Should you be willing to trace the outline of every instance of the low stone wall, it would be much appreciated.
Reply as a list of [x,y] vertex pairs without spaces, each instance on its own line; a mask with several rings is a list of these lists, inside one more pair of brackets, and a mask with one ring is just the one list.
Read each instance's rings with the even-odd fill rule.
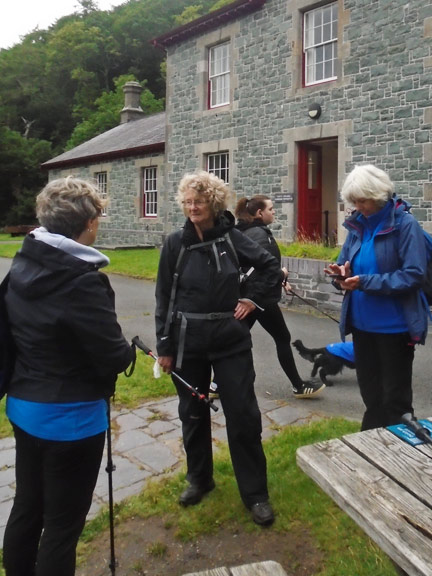
[[[282,266],[286,266],[289,272],[288,280],[294,292],[318,308],[328,312],[334,312],[336,317],[340,310],[343,297],[343,292],[337,290],[331,283],[330,279],[325,275],[323,270],[330,262],[319,260],[300,258],[282,257]],[[288,294],[282,298],[281,303],[286,306],[307,307],[308,305],[292,295]]]

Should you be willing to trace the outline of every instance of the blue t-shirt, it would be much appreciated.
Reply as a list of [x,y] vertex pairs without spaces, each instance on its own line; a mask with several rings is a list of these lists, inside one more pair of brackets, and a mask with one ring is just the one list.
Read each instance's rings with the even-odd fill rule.
[[108,429],[107,403],[104,399],[88,402],[64,403],[45,403],[33,402],[8,396],[6,404],[6,413],[10,421],[30,435],[46,440],[63,441],[70,441],[79,440],[99,434]]
[[[350,308],[352,326],[362,331],[378,333],[400,333],[409,331],[404,317],[402,304],[399,298],[386,294],[371,294],[361,290],[354,290],[351,295]],[[375,237],[392,206],[390,201],[378,212],[366,218],[360,214],[358,220],[363,224],[363,235],[360,249],[353,259],[352,266],[353,275],[372,274],[379,273],[374,247]]]

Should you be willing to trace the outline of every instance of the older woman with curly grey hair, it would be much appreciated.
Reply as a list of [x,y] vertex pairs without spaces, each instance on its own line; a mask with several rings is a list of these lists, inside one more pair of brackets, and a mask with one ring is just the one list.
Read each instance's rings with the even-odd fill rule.
[[366,408],[362,423],[362,430],[400,423],[402,414],[413,414],[412,371],[415,344],[424,344],[427,333],[428,311],[425,298],[421,288],[426,269],[426,248],[422,229],[409,210],[409,205],[394,195],[394,186],[388,175],[382,170],[372,165],[362,165],[354,168],[347,177],[341,191],[341,197],[348,204],[354,206],[355,212],[343,223],[349,232],[336,264],[331,264],[325,272],[336,276],[335,282],[338,288],[346,290],[342,307],[340,327],[342,339],[352,332],[359,388]]
[[[280,282],[279,262],[265,250],[234,228],[234,216],[226,210],[229,194],[228,186],[213,174],[200,171],[184,176],[179,185],[177,199],[187,219],[184,228],[173,233],[167,238],[161,253],[156,290],[156,325],[159,362],[165,372],[170,373],[173,369],[203,395],[208,396],[212,373],[216,382],[226,421],[228,439],[232,461],[241,497],[246,507],[251,511],[253,520],[260,525],[271,524],[274,519],[267,488],[266,461],[261,441],[261,416],[254,390],[254,371],[249,328],[245,318],[251,311],[263,304],[267,291]],[[210,411],[206,403],[201,402],[173,376],[179,398],[179,415],[182,422],[183,439],[187,460],[187,478],[189,485],[179,498],[182,506],[194,505],[201,501],[204,495],[214,489]],[[248,293],[248,298],[241,298],[239,267],[254,267],[262,279],[253,293]]]
[[98,270],[109,263],[107,257],[89,245],[95,241],[103,203],[95,186],[89,182],[68,176],[48,183],[36,199],[37,218],[42,225],[26,237],[12,264],[5,301],[16,352],[15,367],[8,385],[6,411],[13,426],[16,443],[16,495],[4,535],[3,560],[7,575],[74,576],[76,547],[88,513],[102,458],[108,421],[108,402],[114,391],[117,374],[125,370],[134,359],[134,352],[122,334],[114,308],[114,295],[107,277]]

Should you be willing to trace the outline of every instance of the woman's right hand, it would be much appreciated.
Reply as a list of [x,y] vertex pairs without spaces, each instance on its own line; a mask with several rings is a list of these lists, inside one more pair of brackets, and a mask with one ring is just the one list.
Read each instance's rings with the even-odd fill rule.
[[170,356],[159,356],[158,359],[158,363],[161,367],[164,373],[171,374],[174,363],[174,357]]

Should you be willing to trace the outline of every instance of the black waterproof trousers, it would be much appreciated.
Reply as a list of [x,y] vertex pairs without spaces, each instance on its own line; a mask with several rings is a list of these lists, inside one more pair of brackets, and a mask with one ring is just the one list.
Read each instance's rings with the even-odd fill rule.
[[[210,359],[203,356],[195,358],[183,358],[182,370],[178,372],[185,380],[204,394],[208,394],[212,374],[217,387],[225,417],[228,441],[233,467],[241,497],[247,508],[258,502],[268,501],[266,462],[261,440],[262,425],[260,412],[254,390],[255,375],[251,350],[246,350],[233,355]],[[213,477],[212,443],[210,409],[204,402],[197,400],[188,389],[173,377],[179,396],[179,414],[182,424],[184,446],[187,457],[187,479],[191,484],[206,487],[211,481]]]
[[356,364],[356,372],[362,398],[366,408],[362,422],[362,430],[388,426],[399,423],[403,414],[413,412],[412,371],[414,356],[414,347],[407,333],[386,334],[366,332],[353,329],[353,341]]
[[16,445],[16,493],[12,510],[5,531],[3,551],[3,563],[7,576],[73,576],[75,572],[77,542],[84,526],[86,517],[90,508],[104,450],[105,432],[79,441],[51,441],[39,439],[14,426]]

